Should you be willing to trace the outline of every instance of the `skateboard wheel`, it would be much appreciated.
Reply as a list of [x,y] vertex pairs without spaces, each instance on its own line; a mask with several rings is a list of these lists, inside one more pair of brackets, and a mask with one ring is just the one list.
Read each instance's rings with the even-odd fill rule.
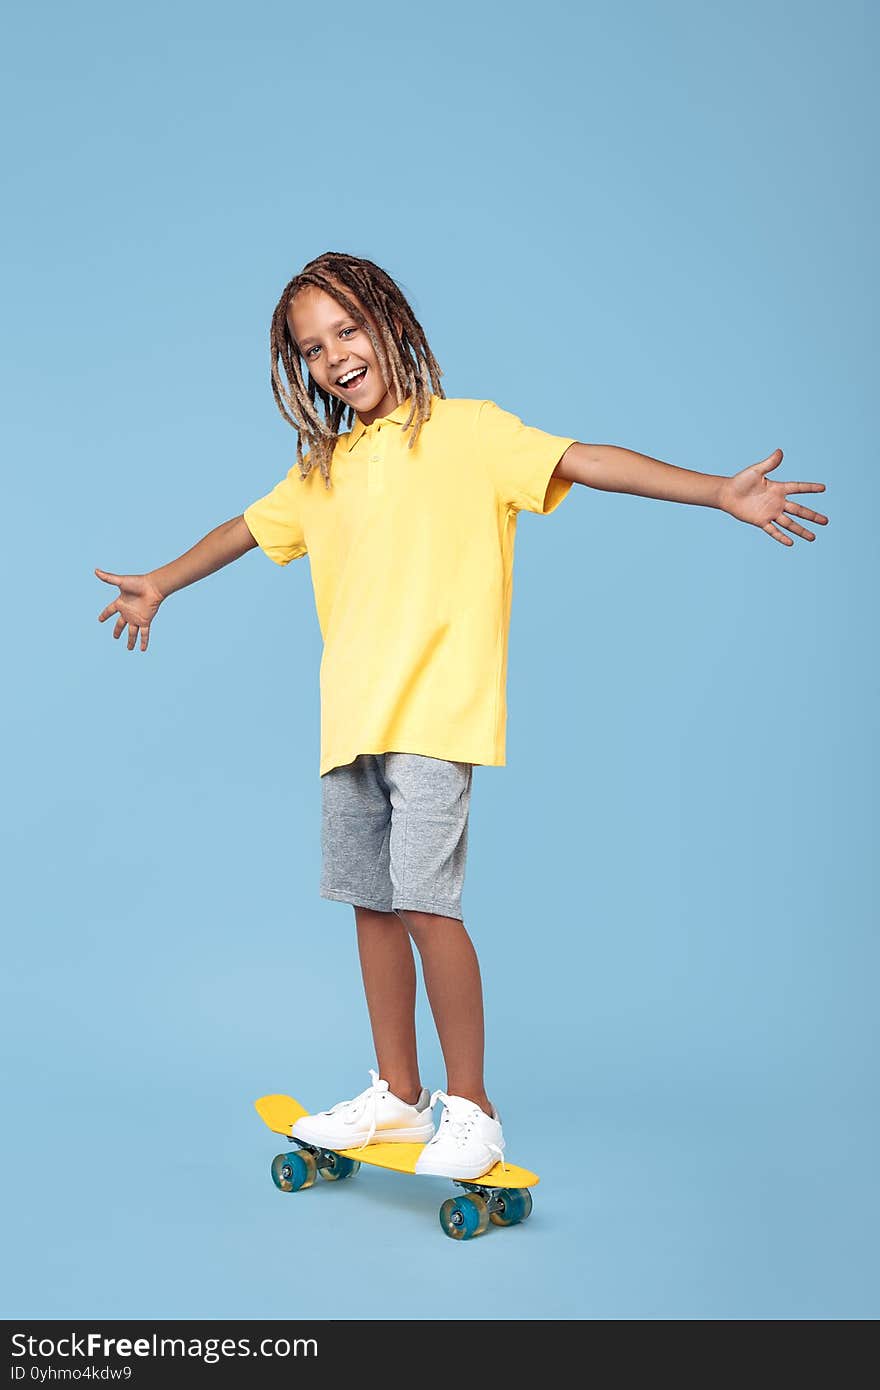
[[360,1169],[360,1162],[332,1152],[328,1151],[323,1154],[324,1161],[318,1170],[322,1178],[328,1181],[339,1181],[354,1176]]
[[440,1208],[439,1217],[442,1229],[449,1237],[459,1240],[471,1239],[481,1234],[487,1229],[489,1222],[488,1206],[484,1198],[476,1194],[467,1194],[460,1197],[447,1199]]
[[502,1189],[495,1194],[497,1205],[490,1213],[490,1220],[495,1224],[501,1226],[507,1226],[520,1223],[530,1215],[533,1205],[531,1195],[527,1188],[519,1189]]
[[276,1186],[283,1192],[295,1192],[309,1187],[314,1183],[317,1172],[317,1166],[314,1156],[306,1150],[276,1155],[272,1163],[271,1172]]

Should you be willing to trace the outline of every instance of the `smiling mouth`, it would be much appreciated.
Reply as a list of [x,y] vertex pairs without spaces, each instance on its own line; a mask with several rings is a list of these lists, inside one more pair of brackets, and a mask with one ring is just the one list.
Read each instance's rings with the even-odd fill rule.
[[347,392],[355,391],[364,382],[368,368],[364,367],[354,376],[344,382],[338,380],[336,384],[340,390]]

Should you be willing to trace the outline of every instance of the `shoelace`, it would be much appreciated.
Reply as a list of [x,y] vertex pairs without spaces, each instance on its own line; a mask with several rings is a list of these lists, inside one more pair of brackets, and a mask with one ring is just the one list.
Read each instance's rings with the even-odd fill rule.
[[352,1100],[333,1107],[331,1113],[341,1110],[345,1112],[344,1123],[354,1123],[369,1108],[370,1121],[368,1135],[358,1148],[366,1147],[374,1137],[377,1126],[377,1104],[380,1096],[389,1090],[388,1082],[380,1078],[376,1071],[369,1069],[372,1085]]
[[[445,1107],[439,1129],[431,1143],[437,1142],[447,1129],[451,1130],[453,1142],[459,1147],[463,1147],[466,1142],[474,1123],[480,1112],[480,1107],[475,1104],[464,1114],[459,1111],[459,1118],[455,1117],[452,1112],[450,1097],[444,1092],[439,1090],[432,1093],[430,1103],[431,1109],[440,1099]],[[500,1161],[503,1170],[507,1171],[502,1149],[490,1141],[482,1139],[486,1146]]]

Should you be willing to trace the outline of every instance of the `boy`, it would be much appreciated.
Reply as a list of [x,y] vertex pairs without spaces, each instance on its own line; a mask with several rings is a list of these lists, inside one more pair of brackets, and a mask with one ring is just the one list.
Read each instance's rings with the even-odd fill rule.
[[[765,476],[781,462],[781,450],[729,478],[685,470],[615,446],[590,445],[529,427],[491,401],[444,397],[440,369],[407,300],[391,277],[372,261],[329,252],[309,263],[284,289],[271,319],[272,390],[282,415],[297,431],[297,463],[275,488],[166,566],[139,577],[95,572],[122,592],[98,617],[117,615],[114,638],[128,626],[128,649],[147,649],[151,621],[166,596],[258,546],[281,567],[308,553],[324,649],[321,663],[322,897],[352,903],[378,1069],[360,1095],[296,1122],[294,1137],[337,1151],[375,1142],[422,1141],[417,1172],[476,1179],[504,1155],[501,1119],[485,1090],[482,984],[476,952],[464,925],[461,904],[473,766],[505,763],[507,648],[517,513],[550,514],[575,484],[718,508],[791,546],[778,527],[813,541],[795,517],[825,525],[828,518],[787,500],[786,493],[823,491],[823,484],[772,482]],[[412,941],[417,947],[446,1066],[447,1090],[429,1093],[420,1080],[414,1020],[416,979]],[[431,1111],[440,1098],[444,1107],[436,1132]]]

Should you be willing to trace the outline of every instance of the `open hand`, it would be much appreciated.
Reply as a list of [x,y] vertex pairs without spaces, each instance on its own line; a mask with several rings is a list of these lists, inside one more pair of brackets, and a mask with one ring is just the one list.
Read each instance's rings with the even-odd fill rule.
[[98,621],[102,622],[114,614],[119,614],[113,632],[114,639],[119,639],[127,624],[129,629],[127,647],[131,652],[135,647],[140,632],[141,650],[146,651],[149,638],[150,625],[164,597],[147,575],[118,575],[96,568],[95,573],[104,582],[120,586],[119,596],[99,614]]
[[825,490],[825,484],[808,482],[788,482],[768,480],[765,475],[778,466],[783,456],[782,449],[775,449],[771,455],[757,464],[749,466],[727,479],[722,486],[721,507],[739,520],[756,525],[782,544],[790,546],[795,543],[776,528],[781,526],[811,542],[816,536],[791,518],[798,517],[816,524],[825,525],[829,522],[827,516],[788,500],[786,493],[820,492]]

